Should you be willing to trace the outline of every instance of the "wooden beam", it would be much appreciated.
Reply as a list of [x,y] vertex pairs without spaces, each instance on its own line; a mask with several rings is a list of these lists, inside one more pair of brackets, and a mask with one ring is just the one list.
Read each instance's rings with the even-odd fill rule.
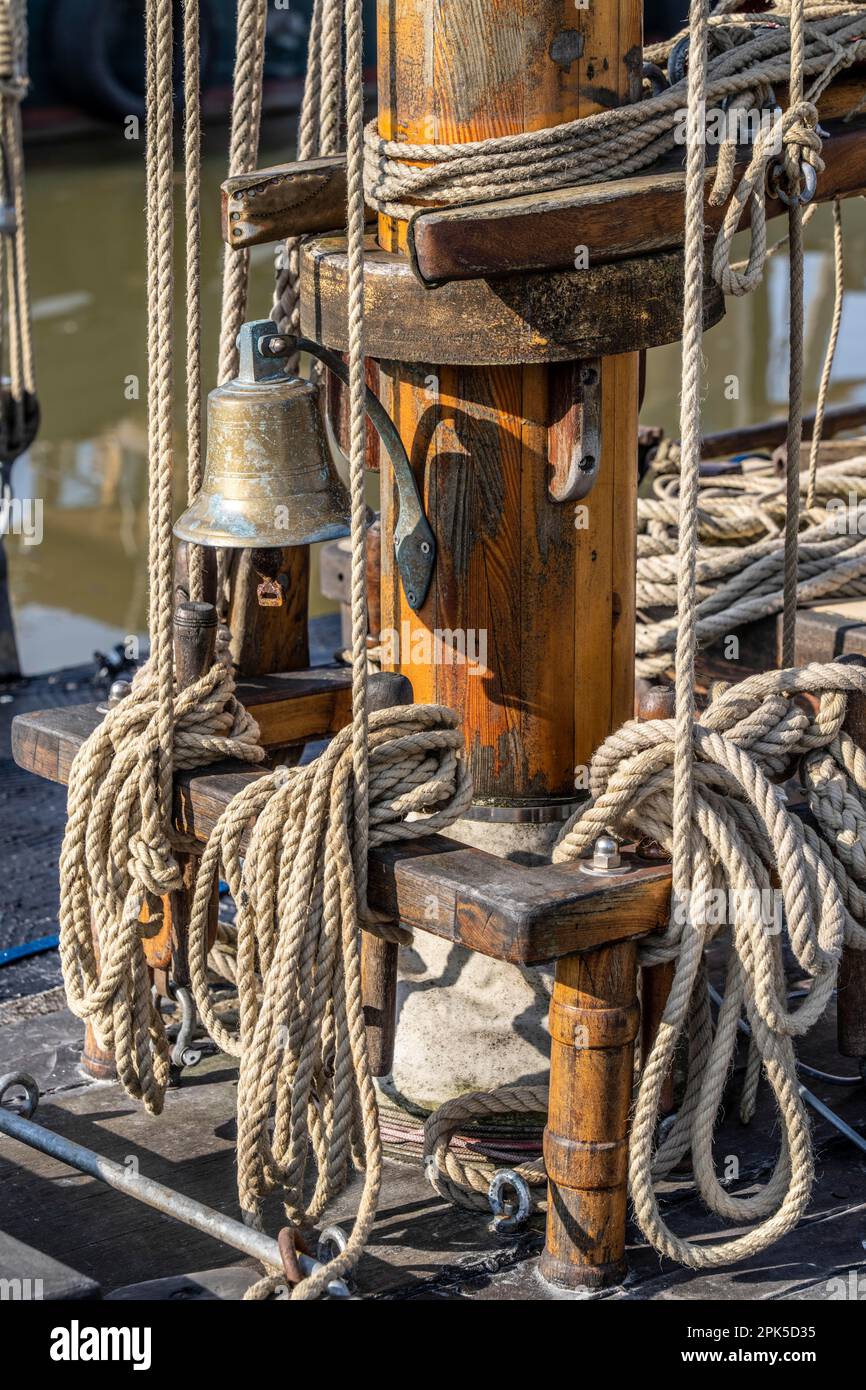
[[[413,267],[420,280],[431,286],[453,281],[574,267],[576,246],[586,247],[589,266],[680,247],[684,243],[684,152],[674,151],[649,171],[632,177],[457,208],[430,209],[419,212],[409,225],[408,246]],[[846,123],[832,122],[822,155],[826,166],[818,180],[817,201],[858,194],[866,189],[866,117]],[[716,235],[728,206],[712,207],[708,200],[715,174],[711,168],[706,175],[705,223],[708,237]],[[767,196],[767,217],[776,217],[787,210],[780,201]],[[746,157],[736,165],[736,178],[746,171]],[[748,226],[751,206],[747,205],[740,225]]]
[[[237,684],[237,698],[257,719],[264,748],[278,748],[331,736],[351,722],[351,671],[346,667],[326,667],[262,677]],[[78,749],[103,718],[95,704],[54,708],[15,717],[12,728],[12,753],[18,765],[53,782],[68,783],[70,767]],[[406,678],[389,673],[373,673],[370,678],[369,695],[371,711],[407,703],[406,694],[412,690]]]
[[[669,912],[670,868],[625,855],[632,872],[608,881],[585,873],[578,864],[527,867],[433,834],[422,839],[383,846],[370,852],[370,900],[373,907],[411,929],[429,932],[489,956],[523,964],[538,963],[640,936],[664,927]],[[17,717],[13,725],[13,752],[19,764],[54,781],[66,781],[73,756],[99,719],[95,706],[53,709]],[[205,842],[231,799],[262,771],[236,763],[228,763],[175,775],[174,821],[180,833]]]

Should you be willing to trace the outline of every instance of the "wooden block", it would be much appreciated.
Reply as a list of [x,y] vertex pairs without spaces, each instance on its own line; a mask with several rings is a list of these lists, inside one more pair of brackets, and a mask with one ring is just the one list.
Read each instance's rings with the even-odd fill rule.
[[297,236],[342,228],[346,225],[347,170],[345,154],[277,165],[228,178],[221,186],[222,235],[227,244],[237,250],[263,243],[271,243]]

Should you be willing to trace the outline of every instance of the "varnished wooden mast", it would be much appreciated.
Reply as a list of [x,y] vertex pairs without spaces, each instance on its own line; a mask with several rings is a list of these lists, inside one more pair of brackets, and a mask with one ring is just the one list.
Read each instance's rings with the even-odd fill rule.
[[[598,745],[614,726],[631,716],[634,702],[634,601],[638,391],[638,355],[630,353],[600,363],[601,467],[584,513],[548,497],[551,459],[570,454],[578,439],[573,401],[576,364],[475,367],[382,363],[381,384],[418,476],[438,545],[436,572],[428,598],[418,615],[405,602],[393,563],[394,498],[383,471],[382,623],[401,634],[438,629],[486,640],[487,671],[481,676],[466,663],[416,662],[402,640],[401,668],[413,683],[415,699],[453,705],[462,715],[477,799],[505,801],[567,796]],[[641,0],[599,0],[588,10],[557,0],[379,0],[379,127],[385,137],[409,141],[460,142],[554,125],[639,96],[641,77]],[[628,1115],[637,1020],[635,947],[629,943],[559,960],[551,1012],[551,1101],[544,1146],[549,1176],[549,1215],[542,1271],[551,1282],[567,1288],[594,1287],[617,1280],[624,1271]],[[405,250],[406,227],[380,217],[379,244],[391,252]]]
[[[383,486],[383,628],[413,634],[419,629],[464,632],[467,642],[486,641],[488,673],[479,676],[467,663],[402,664],[419,701],[441,702],[461,710],[478,798],[502,800],[567,795],[574,789],[575,765],[585,765],[608,731],[632,712],[638,357],[628,354],[603,360],[601,375],[602,450],[599,480],[587,502],[586,527],[578,529],[574,503],[554,504],[547,496],[550,453],[573,445],[573,419],[566,409],[573,366],[462,367],[383,365],[382,388],[418,474],[439,546],[436,574],[427,601],[417,616],[407,607],[391,557],[395,500]],[[640,87],[641,11],[639,0],[601,0],[586,11],[565,0],[379,0],[379,123],[383,136],[410,141],[458,142],[550,126],[638,96]],[[390,251],[405,246],[405,225],[381,218],[379,240]]]

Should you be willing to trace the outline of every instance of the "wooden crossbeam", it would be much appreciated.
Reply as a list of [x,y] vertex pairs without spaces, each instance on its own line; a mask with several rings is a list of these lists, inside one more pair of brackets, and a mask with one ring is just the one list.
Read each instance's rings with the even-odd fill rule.
[[[237,695],[243,705],[253,714],[259,726],[261,742],[265,748],[280,748],[332,736],[351,721],[351,669],[333,666],[252,678],[237,684]],[[12,753],[18,765],[46,779],[67,784],[72,761],[80,746],[103,718],[95,703],[43,711],[15,717],[12,727]],[[371,709],[382,709],[407,702],[412,690],[406,677],[390,673],[373,673],[370,678],[369,695]]]
[[[521,963],[535,963],[642,935],[663,926],[669,909],[670,867],[631,858],[632,873],[607,880],[587,875],[576,864],[528,868],[436,835],[373,850],[370,862],[370,900],[375,907],[415,929],[431,933],[496,958]],[[67,782],[74,755],[101,717],[94,705],[53,709],[17,716],[13,723],[13,754],[18,765],[56,782]],[[205,770],[179,773],[175,781],[174,821],[179,832],[205,842],[231,798],[263,772],[235,763],[224,763]],[[257,718],[266,706],[253,704]]]
[[[650,254],[683,245],[685,176],[682,151],[675,151],[647,172],[629,178],[462,207],[425,210],[416,214],[409,227],[409,253],[416,275],[430,287],[451,281],[574,267],[577,247],[585,247],[589,265]],[[818,181],[816,199],[821,202],[866,191],[866,119],[832,123],[822,154],[826,167]],[[706,175],[705,224],[707,237],[716,235],[726,212],[726,205],[712,207],[708,200],[715,174],[711,167]],[[780,200],[767,197],[767,217],[775,217],[787,211]],[[736,178],[746,171],[747,158],[737,161]],[[751,208],[747,205],[740,225],[747,227]]]

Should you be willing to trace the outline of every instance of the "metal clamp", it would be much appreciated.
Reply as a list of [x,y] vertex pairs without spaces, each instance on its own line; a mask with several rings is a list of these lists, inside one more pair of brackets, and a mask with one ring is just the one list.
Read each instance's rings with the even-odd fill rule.
[[[380,437],[391,461],[399,499],[399,515],[394,533],[394,544],[396,560],[408,604],[415,612],[422,606],[428,592],[435,564],[436,552],[435,538],[426,517],[417,485],[406,450],[397,428],[379,399],[368,385],[366,389],[366,412]],[[277,334],[268,347],[271,356],[288,356],[296,352],[305,352],[318,359],[345,385],[349,386],[349,370],[338,354],[308,338]],[[338,447],[331,431],[331,442]],[[326,411],[326,425],[331,426]]]
[[601,425],[600,420],[601,372],[599,359],[592,359],[581,363],[576,374],[570,408],[575,414],[576,440],[563,467],[557,467],[556,455],[552,458],[554,470],[548,485],[549,497],[559,503],[582,500],[590,493],[598,478],[601,452]]
[[506,1236],[519,1230],[528,1220],[532,1211],[532,1199],[529,1187],[524,1178],[513,1170],[500,1169],[495,1174],[489,1186],[488,1195],[494,1218],[489,1227],[491,1232],[499,1236]]

